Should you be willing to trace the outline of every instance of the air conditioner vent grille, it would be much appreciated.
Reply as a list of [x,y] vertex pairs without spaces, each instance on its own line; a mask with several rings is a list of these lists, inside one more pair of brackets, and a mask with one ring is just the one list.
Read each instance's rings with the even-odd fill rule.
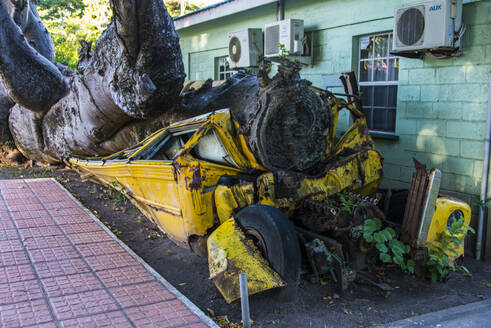
[[399,20],[397,27],[397,34],[398,38],[404,45],[409,46],[416,44],[423,36],[425,24],[425,20],[423,12],[417,8],[413,7],[414,8],[407,9],[400,15]]
[[238,63],[241,57],[241,44],[239,39],[235,36],[231,38],[229,42],[229,55],[232,62],[237,63]]
[[279,42],[280,26],[278,25],[271,25],[273,26],[266,27],[265,34],[267,34],[268,35],[267,42],[265,46],[265,54],[267,55],[271,55],[278,54],[279,52]]

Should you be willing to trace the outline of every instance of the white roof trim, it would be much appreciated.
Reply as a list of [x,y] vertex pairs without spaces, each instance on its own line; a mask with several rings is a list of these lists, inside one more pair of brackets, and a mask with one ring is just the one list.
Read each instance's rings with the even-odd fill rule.
[[208,8],[204,8],[193,13],[179,17],[174,20],[175,29],[178,30],[209,21],[230,15],[261,6],[268,4],[277,2],[277,0],[232,0],[232,1],[220,3],[216,5],[213,5]]

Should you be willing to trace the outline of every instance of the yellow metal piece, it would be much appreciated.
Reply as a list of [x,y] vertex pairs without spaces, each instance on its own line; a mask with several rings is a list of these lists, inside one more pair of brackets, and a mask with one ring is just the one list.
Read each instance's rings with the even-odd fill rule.
[[241,209],[253,204],[254,200],[254,187],[253,183],[245,183],[231,186],[219,185],[217,187],[214,194],[215,200],[215,204],[219,204],[216,209],[220,224],[226,221]]
[[[451,214],[456,211],[461,211],[463,215],[465,225],[469,225],[471,217],[471,209],[469,205],[462,201],[451,197],[439,197],[436,203],[436,207],[426,241],[428,246],[439,240],[442,233],[445,233],[448,237],[447,224],[448,220]],[[460,236],[456,236],[461,240],[459,247],[455,249],[457,255],[450,252],[446,252],[451,262],[464,254],[464,241],[465,235],[461,234]]]
[[245,234],[236,222],[234,218],[231,218],[218,227],[208,238],[208,260],[210,273],[210,277],[214,282],[216,286],[227,302],[230,303],[240,298],[239,277],[239,273],[247,273],[248,289],[250,295],[274,288],[286,285],[277,272],[272,269],[252,240],[246,238]]

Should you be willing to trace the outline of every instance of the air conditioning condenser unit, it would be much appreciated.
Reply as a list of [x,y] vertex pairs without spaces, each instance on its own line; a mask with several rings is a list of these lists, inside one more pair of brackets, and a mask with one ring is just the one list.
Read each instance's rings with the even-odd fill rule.
[[263,57],[263,34],[261,28],[249,28],[242,30],[228,33],[229,45],[229,56],[228,60],[232,69],[252,67],[258,67]]
[[265,25],[264,39],[265,37],[265,57],[277,57],[283,55],[303,55],[304,27],[304,21],[295,19],[288,19],[271,23]]

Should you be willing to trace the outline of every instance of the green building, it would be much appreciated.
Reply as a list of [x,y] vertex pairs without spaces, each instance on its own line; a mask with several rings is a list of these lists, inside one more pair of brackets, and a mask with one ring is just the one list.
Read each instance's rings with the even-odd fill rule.
[[[408,188],[414,169],[412,157],[442,171],[441,192],[458,197],[473,205],[473,225],[476,225],[479,209],[476,204],[481,192],[490,88],[491,50],[491,0],[463,0],[463,20],[467,27],[462,39],[462,55],[443,58],[425,55],[423,59],[412,59],[393,56],[390,52],[394,21],[394,7],[414,2],[406,0],[234,0],[222,2],[175,19],[175,25],[181,39],[182,52],[188,80],[223,79],[231,74],[226,58],[228,54],[228,32],[249,28],[262,28],[280,17],[304,20],[305,31],[312,34],[313,63],[302,70],[301,75],[315,86],[337,90],[336,76],[343,72],[354,71],[359,79],[369,122],[378,149],[384,156],[385,187]],[[484,246],[487,257],[491,258],[491,220],[487,218],[484,232],[488,241]],[[346,115],[341,121],[341,128],[350,124]],[[472,239],[468,244],[469,251],[475,247]],[[486,198],[491,197],[490,187]]]

